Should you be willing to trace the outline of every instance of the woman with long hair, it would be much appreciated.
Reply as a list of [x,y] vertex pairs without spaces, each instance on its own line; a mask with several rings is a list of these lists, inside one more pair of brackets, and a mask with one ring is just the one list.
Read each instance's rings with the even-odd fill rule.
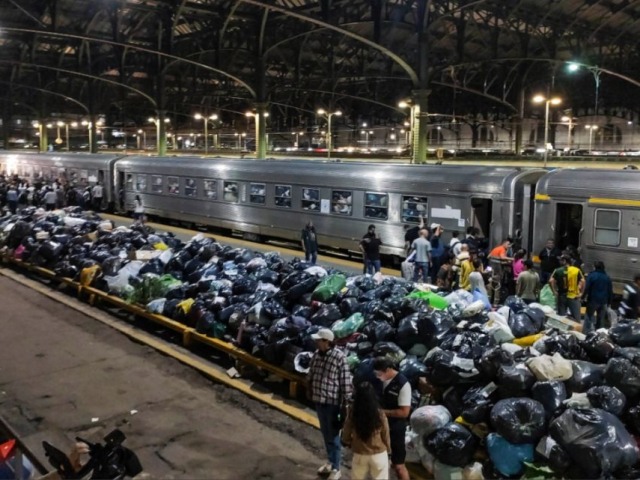
[[342,442],[353,451],[352,469],[352,480],[364,480],[369,477],[375,480],[387,480],[389,476],[389,464],[388,455],[391,451],[388,421],[380,406],[373,386],[368,381],[355,386],[353,403],[347,414],[342,433]]
[[135,196],[134,205],[134,216],[135,222],[144,225],[144,206],[141,197],[138,195]]

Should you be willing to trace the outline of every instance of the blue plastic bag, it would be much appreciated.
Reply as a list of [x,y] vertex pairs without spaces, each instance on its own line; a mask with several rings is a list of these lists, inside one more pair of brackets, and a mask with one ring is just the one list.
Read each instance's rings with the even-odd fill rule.
[[474,302],[479,300],[483,302],[485,310],[490,311],[491,311],[491,304],[489,300],[487,295],[483,292],[476,288],[472,291],[473,299]]
[[490,433],[486,438],[487,450],[492,462],[497,470],[502,474],[506,476],[513,476],[521,474],[524,469],[524,462],[533,462],[534,458],[534,444],[512,444],[498,434],[494,433]]

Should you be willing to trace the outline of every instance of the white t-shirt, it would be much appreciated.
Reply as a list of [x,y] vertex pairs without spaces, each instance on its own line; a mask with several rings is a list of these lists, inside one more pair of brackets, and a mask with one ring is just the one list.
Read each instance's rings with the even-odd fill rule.
[[449,245],[452,251],[456,257],[460,254],[462,246],[462,244],[458,238],[452,238]]
[[[411,396],[412,392],[411,390],[411,386],[408,381],[400,390],[398,396],[398,406],[400,407],[411,406]],[[383,382],[383,389],[386,389],[387,387],[393,379]]]

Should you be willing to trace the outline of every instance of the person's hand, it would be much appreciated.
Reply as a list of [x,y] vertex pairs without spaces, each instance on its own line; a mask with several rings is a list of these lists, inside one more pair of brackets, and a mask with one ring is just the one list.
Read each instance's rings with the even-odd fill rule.
[[77,473],[82,467],[81,457],[84,455],[89,454],[90,450],[88,445],[83,442],[76,442],[73,448],[69,454],[69,459],[72,466]]

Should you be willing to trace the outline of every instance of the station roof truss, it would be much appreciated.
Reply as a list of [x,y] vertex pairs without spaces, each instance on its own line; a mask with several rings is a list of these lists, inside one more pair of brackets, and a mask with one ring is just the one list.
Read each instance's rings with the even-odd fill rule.
[[[406,115],[397,104],[417,91],[429,90],[429,110],[446,116],[510,118],[518,111],[526,94],[560,92],[568,106],[588,112],[594,98],[594,80],[599,81],[600,106],[615,113],[637,109],[640,98],[640,57],[637,46],[640,35],[640,1],[629,0],[134,0],[1,0],[0,5],[0,105],[5,117],[14,113],[45,118],[55,114],[106,113],[124,121],[138,121],[160,111],[186,121],[196,112],[218,112],[222,121],[232,124],[247,111],[267,103],[273,120],[292,127],[312,117],[318,108],[339,108],[346,114],[339,121],[354,124],[365,116],[392,123]],[[571,75],[565,67],[572,60],[582,67]]]

